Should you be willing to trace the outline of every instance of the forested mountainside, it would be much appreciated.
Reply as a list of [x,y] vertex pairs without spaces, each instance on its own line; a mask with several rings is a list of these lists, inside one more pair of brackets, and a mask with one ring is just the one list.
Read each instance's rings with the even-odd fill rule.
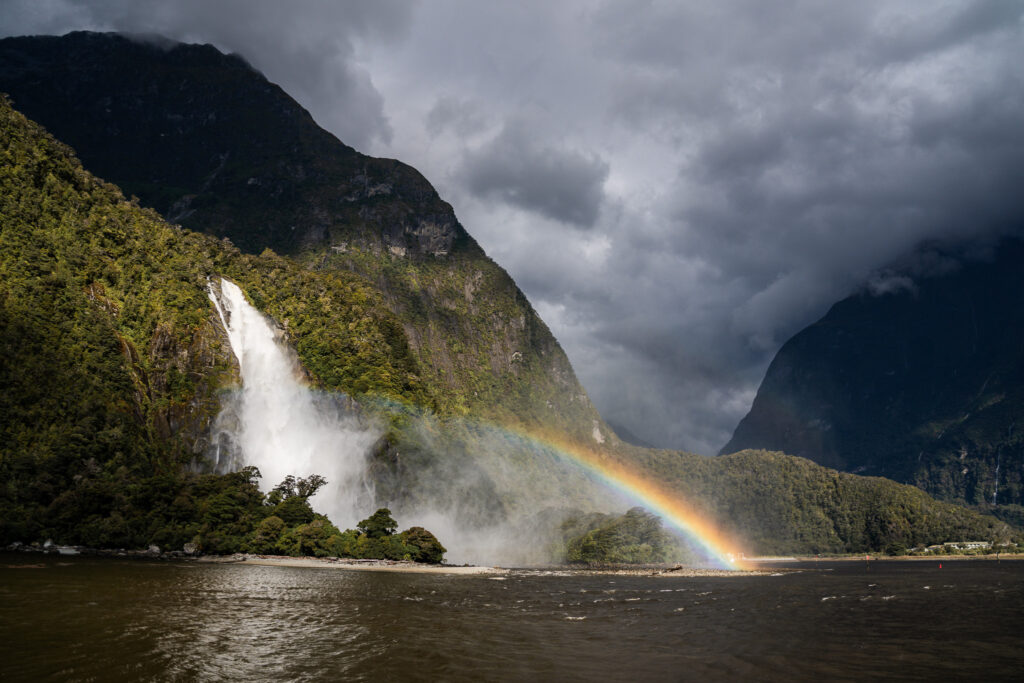
[[[308,253],[248,255],[227,241],[169,224],[82,169],[71,150],[4,103],[0,107],[0,191],[0,338],[3,342],[0,472],[0,541],[43,540],[104,546],[195,543],[202,551],[229,552],[247,548],[284,547],[297,552],[341,547],[326,520],[312,516],[301,495],[263,497],[250,470],[224,475],[203,472],[210,426],[227,388],[238,382],[238,370],[207,289],[222,275],[238,283],[253,304],[281,326],[312,386],[353,397],[353,410],[381,425],[383,436],[368,463],[379,501],[410,510],[423,503],[442,503],[454,509],[456,522],[516,520],[537,534],[538,524],[609,505],[611,498],[582,470],[542,440],[522,441],[493,425],[527,425],[535,433],[552,433],[550,415],[562,406],[531,393],[530,373],[511,374],[503,403],[477,414],[445,397],[461,391],[427,365],[411,340],[418,331],[394,300],[390,271],[379,263],[398,254],[359,252],[374,265],[373,279],[343,267],[325,267]],[[724,459],[629,447],[610,439],[598,444],[592,417],[578,437],[578,416],[569,411],[561,435],[568,443],[590,443],[589,459],[621,462],[691,501],[756,552],[859,551],[967,538],[1002,539],[1017,533],[992,518],[934,500],[912,488],[877,479],[842,475],[794,457],[755,451]],[[425,260],[402,261],[395,278],[453,266]],[[455,320],[468,320],[495,305],[478,289],[475,312],[452,311]],[[575,381],[571,374],[550,380],[548,387]],[[437,320],[442,314],[427,309],[422,319]],[[530,405],[513,413],[515,399]]]
[[474,413],[527,424],[543,423],[586,440],[597,428],[607,436],[610,432],[586,396],[561,348],[511,278],[485,254],[460,225],[451,208],[416,170],[398,161],[361,155],[319,127],[302,107],[238,56],[225,55],[210,45],[185,45],[154,38],[147,42],[118,35],[78,32],[62,36],[0,39],[0,90],[9,94],[17,108],[75,149],[85,166],[177,224],[218,237],[228,237],[242,252],[258,254],[267,249],[293,257],[313,270],[361,273],[401,321],[421,375],[440,390],[432,395],[437,410],[454,414]]
[[646,451],[637,455],[649,469],[689,499],[698,501],[749,543],[749,547],[759,553],[814,553],[883,551],[893,548],[910,548],[938,543],[937,538],[999,540],[1015,533],[996,520],[952,504],[937,501],[916,487],[900,484],[884,478],[854,475],[823,467],[808,460],[776,452],[748,450],[717,458],[677,453],[674,460],[658,451]]
[[[210,424],[219,411],[222,391],[237,382],[237,365],[207,292],[216,275],[232,277],[278,317],[291,319],[294,339],[314,382],[355,395],[368,393],[407,403],[430,403],[400,325],[372,289],[357,276],[342,272],[313,273],[275,255],[248,256],[220,240],[166,224],[155,212],[125,200],[119,189],[85,172],[69,150],[3,102],[0,109],[0,389],[0,542],[53,539],[102,546],[195,543],[209,551],[232,551],[268,512],[249,472],[225,476],[190,473],[206,455]],[[314,521],[304,508],[290,526]]]
[[768,448],[792,453],[841,470],[881,476],[916,485],[940,498],[976,504],[1017,506],[1024,502],[1024,440],[1018,423],[1024,410],[1024,243],[1009,238],[997,245],[989,258],[964,262],[944,274],[914,279],[903,278],[897,290],[873,295],[868,289],[835,304],[823,318],[787,341],[771,364],[751,409],[722,452],[751,448]]

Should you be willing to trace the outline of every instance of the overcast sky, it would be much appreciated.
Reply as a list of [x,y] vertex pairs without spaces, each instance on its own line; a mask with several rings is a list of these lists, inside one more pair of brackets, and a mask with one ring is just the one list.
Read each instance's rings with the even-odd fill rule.
[[1017,0],[851,2],[780,0],[602,2],[563,0],[372,2],[249,0],[0,0],[0,32],[10,35],[87,29],[149,32],[238,52],[308,108],[319,123],[362,152],[401,159],[420,169],[454,207],[462,224],[516,280],[563,345],[601,413],[656,445],[714,454],[748,409],[767,364],[786,338],[825,313],[830,305],[870,281],[877,292],[908,282],[887,274],[886,266],[925,240],[954,241],[1017,230],[1024,212],[1024,3]]

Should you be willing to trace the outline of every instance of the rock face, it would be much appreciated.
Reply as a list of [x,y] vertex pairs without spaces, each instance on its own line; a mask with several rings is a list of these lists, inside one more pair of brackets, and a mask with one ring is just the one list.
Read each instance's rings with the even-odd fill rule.
[[917,485],[939,497],[979,504],[1021,504],[1024,500],[1024,443],[1019,422],[1024,409],[1024,244],[1006,240],[990,261],[968,263],[944,275],[921,279],[894,292],[875,296],[865,291],[835,304],[827,315],[786,342],[770,366],[749,414],[741,421],[723,454],[753,447],[780,450],[844,471],[882,476]]
[[228,239],[244,252],[258,254],[267,248],[294,258],[311,269],[354,272],[368,280],[400,321],[426,385],[437,388],[434,408],[446,413],[479,415],[547,425],[589,440],[595,419],[610,433],[589,401],[560,346],[507,273],[487,257],[457,221],[451,208],[416,170],[398,161],[365,157],[317,126],[303,108],[239,57],[223,54],[210,45],[184,45],[157,39],[146,42],[117,35],[79,32],[63,36],[0,39],[0,90],[9,93],[17,108],[74,148],[85,166],[185,227]]
[[223,54],[210,45],[184,45],[154,38],[149,42],[113,34],[78,32],[62,37],[11,38],[0,41],[0,90],[9,93],[19,111],[44,125],[55,137],[72,145],[87,168],[159,211],[169,220],[231,240],[243,250],[257,253],[267,246],[281,253],[345,242],[418,254],[446,254],[459,246],[475,248],[449,207],[415,169],[393,160],[371,158],[356,152],[317,126],[302,107],[237,56]]

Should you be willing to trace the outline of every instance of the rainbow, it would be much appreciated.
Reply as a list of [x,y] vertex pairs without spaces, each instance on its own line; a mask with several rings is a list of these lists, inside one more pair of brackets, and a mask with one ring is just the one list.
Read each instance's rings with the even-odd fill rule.
[[[581,468],[595,480],[661,517],[669,526],[681,534],[720,568],[735,570],[751,569],[751,565],[745,561],[745,554],[737,542],[715,524],[705,512],[681,499],[679,494],[641,474],[635,467],[631,467],[605,454],[569,440],[563,436],[499,425],[481,420],[463,418],[464,422],[475,424],[478,429],[501,433],[507,438],[516,440],[525,448],[532,450],[541,449]],[[391,411],[423,416],[420,409],[381,397],[374,397],[378,405]]]
[[603,454],[557,436],[539,435],[516,429],[498,428],[502,432],[543,448],[579,466],[605,485],[619,492],[639,505],[658,515],[673,528],[698,547],[721,568],[736,570],[748,569],[749,565],[744,562],[745,555],[735,541],[713,523],[704,512],[682,500],[679,495],[629,467]]

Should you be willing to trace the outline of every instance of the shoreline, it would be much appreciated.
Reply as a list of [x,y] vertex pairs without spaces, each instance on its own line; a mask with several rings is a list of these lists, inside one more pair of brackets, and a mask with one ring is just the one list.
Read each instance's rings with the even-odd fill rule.
[[645,566],[595,567],[579,566],[562,566],[526,568],[522,570],[550,575],[601,576],[628,576],[670,578],[731,578],[755,576],[769,576],[778,573],[778,568],[749,568],[732,570],[728,569],[677,566]]
[[157,561],[174,561],[203,564],[244,564],[252,566],[268,566],[445,575],[484,576],[499,576],[509,574],[552,576],[598,576],[677,577],[688,578],[770,576],[810,569],[821,563],[925,561],[1023,561],[1024,552],[974,555],[948,554],[891,556],[874,555],[811,556],[807,555],[747,557],[742,559],[743,567],[736,569],[705,568],[677,565],[551,565],[511,567],[433,564],[377,559],[299,557],[237,553],[232,555],[196,555],[179,551],[161,552],[153,545],[148,550],[97,549],[80,546],[13,544],[0,550],[15,554],[33,554],[68,557],[72,556]]
[[324,568],[354,571],[387,571],[405,573],[463,575],[486,575],[499,576],[512,573],[530,575],[557,576],[640,576],[663,577],[719,577],[764,576],[778,573],[777,568],[734,570],[696,567],[647,565],[643,566],[609,566],[597,567],[562,565],[508,568],[492,566],[464,565],[434,565],[403,561],[365,559],[300,557],[239,554],[231,556],[202,556],[195,559],[197,563],[214,564],[243,564],[253,566],[271,566],[301,568]]
[[818,557],[812,556],[764,557],[744,558],[743,562],[758,565],[766,565],[786,563],[799,563],[804,564],[822,562],[871,562],[880,561],[884,562],[893,561],[983,561],[1024,560],[1024,553],[1002,553],[998,554],[965,555],[955,554],[913,555],[859,555],[825,556]]
[[616,576],[698,578],[718,577],[725,578],[777,575],[781,572],[799,571],[791,568],[759,567],[732,570],[715,568],[690,567],[681,565],[552,565],[513,567],[431,564],[402,561],[374,559],[300,557],[238,553],[230,555],[190,555],[179,551],[157,552],[149,550],[97,549],[80,546],[22,546],[0,548],[4,554],[33,555],[65,559],[77,558],[97,558],[151,562],[182,562],[190,564],[221,565],[237,565],[402,573],[443,575],[486,576],[502,579],[510,573],[525,576]]
[[339,558],[296,557],[246,554],[229,556],[202,556],[196,559],[197,563],[216,564],[244,564],[254,566],[271,566],[301,568],[324,568],[354,571],[377,571],[428,574],[469,575],[492,575],[508,573],[507,569],[496,567],[482,566],[430,564],[407,561]]
[[75,557],[156,562],[180,562],[200,564],[246,564],[254,566],[275,566],[309,568],[329,568],[359,571],[394,571],[412,573],[467,575],[507,573],[507,569],[497,567],[435,564],[376,559],[298,557],[239,553],[228,555],[206,555],[187,553],[180,551],[162,552],[154,546],[147,550],[103,549],[65,545],[25,545],[20,543],[0,548],[0,553],[15,555],[40,555],[50,557],[71,558]]

